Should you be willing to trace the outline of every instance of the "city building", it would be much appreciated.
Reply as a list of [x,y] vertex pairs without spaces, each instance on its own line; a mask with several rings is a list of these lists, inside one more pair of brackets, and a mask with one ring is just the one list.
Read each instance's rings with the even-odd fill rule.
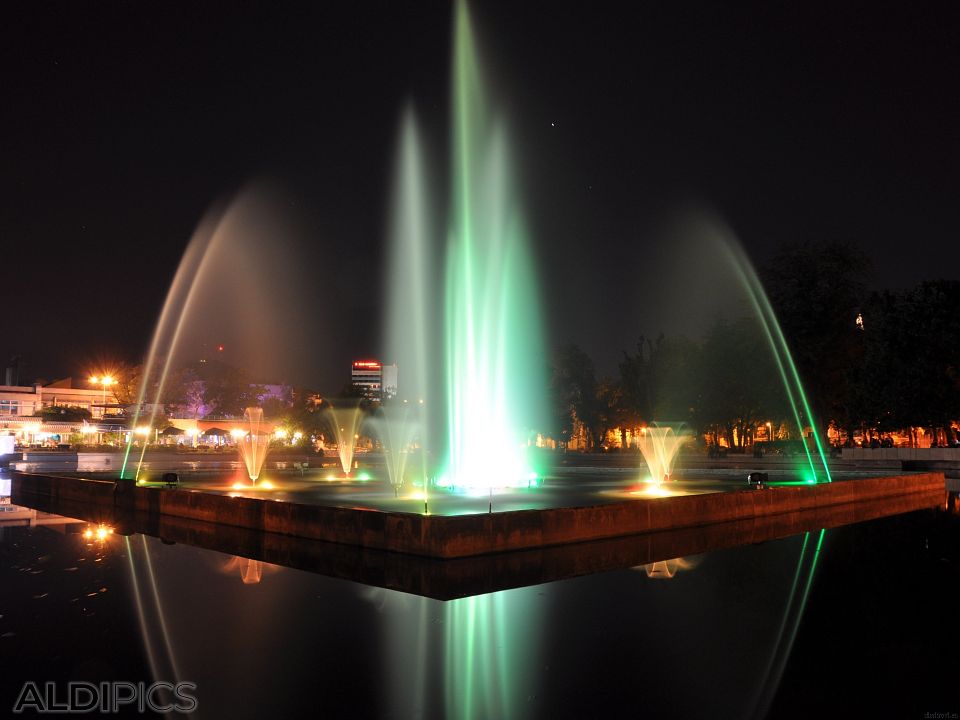
[[[12,385],[0,385],[0,434],[15,436],[19,445],[56,444],[66,441],[67,437],[75,433],[95,433],[108,431],[107,425],[111,419],[121,417],[123,409],[109,387],[75,387],[72,378],[66,378],[45,385],[37,384],[28,386]],[[70,409],[90,412],[90,422],[71,416]],[[57,407],[61,411],[58,418]]]
[[390,397],[395,396],[397,392],[398,373],[397,364],[384,365],[378,360],[359,360],[353,362],[351,368],[351,384],[362,389],[366,397],[379,399],[383,397]]

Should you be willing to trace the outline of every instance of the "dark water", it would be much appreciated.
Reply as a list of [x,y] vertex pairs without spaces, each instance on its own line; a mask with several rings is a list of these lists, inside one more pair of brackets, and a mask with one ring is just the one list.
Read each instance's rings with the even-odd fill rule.
[[960,712],[960,517],[931,510],[707,554],[653,567],[629,569],[447,602],[443,602],[262,564],[138,535],[84,539],[85,523],[0,528],[0,715],[7,715],[24,681],[188,680],[197,683],[198,718],[375,717],[684,717],[923,717],[926,712]]

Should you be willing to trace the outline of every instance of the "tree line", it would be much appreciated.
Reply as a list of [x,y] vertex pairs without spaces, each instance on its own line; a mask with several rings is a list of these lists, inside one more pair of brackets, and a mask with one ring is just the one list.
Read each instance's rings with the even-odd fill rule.
[[[866,278],[869,265],[864,253],[847,243],[818,243],[783,247],[761,271],[761,277],[799,373],[813,416],[800,419],[826,437],[830,427],[838,444],[852,444],[855,434],[874,442],[897,430],[916,440],[916,428],[924,428],[937,444],[957,444],[956,420],[960,419],[960,283],[949,280],[926,281],[906,290],[867,291]],[[624,352],[614,377],[598,377],[591,357],[575,344],[560,347],[551,362],[551,415],[546,434],[564,445],[579,431],[588,450],[602,450],[611,430],[621,430],[620,446],[626,446],[626,431],[654,421],[682,422],[709,440],[737,448],[752,444],[758,428],[767,424],[782,437],[803,437],[763,326],[752,316],[730,319],[715,318],[705,335],[697,341],[678,336],[640,337],[634,349]]]

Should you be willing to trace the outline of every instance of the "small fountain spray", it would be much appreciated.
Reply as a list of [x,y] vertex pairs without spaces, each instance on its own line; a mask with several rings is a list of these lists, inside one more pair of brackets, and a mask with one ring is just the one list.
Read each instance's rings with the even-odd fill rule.
[[248,407],[244,413],[244,419],[247,424],[247,431],[243,436],[239,437],[237,443],[250,480],[255,483],[259,476],[266,458],[269,446],[270,436],[262,427],[263,421],[263,410],[258,407]]
[[644,428],[639,440],[640,449],[649,471],[653,482],[657,485],[669,481],[677,454],[684,443],[690,439],[690,434],[683,431],[680,425],[675,430],[672,426],[653,423],[651,426]]
[[389,480],[395,491],[397,497],[406,476],[406,466],[420,429],[420,424],[414,415],[414,411],[407,406],[383,408],[371,422],[381,441]]
[[362,416],[362,411],[359,406],[347,408],[336,408],[332,406],[326,411],[337,442],[337,451],[344,474],[348,476],[352,467],[357,434]]

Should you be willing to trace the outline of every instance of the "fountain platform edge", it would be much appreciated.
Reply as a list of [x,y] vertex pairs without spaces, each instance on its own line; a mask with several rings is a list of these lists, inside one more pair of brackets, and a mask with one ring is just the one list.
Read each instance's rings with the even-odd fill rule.
[[15,471],[11,475],[14,502],[38,499],[55,505],[59,503],[83,504],[154,519],[165,516],[356,547],[445,560],[543,548],[764,518],[851,504],[918,495],[931,507],[944,501],[946,490],[944,473],[934,472],[844,480],[830,483],[627,500],[603,505],[523,510],[466,515],[431,515],[297,503],[260,498],[233,497],[192,490],[142,487],[128,481],[95,480]]

